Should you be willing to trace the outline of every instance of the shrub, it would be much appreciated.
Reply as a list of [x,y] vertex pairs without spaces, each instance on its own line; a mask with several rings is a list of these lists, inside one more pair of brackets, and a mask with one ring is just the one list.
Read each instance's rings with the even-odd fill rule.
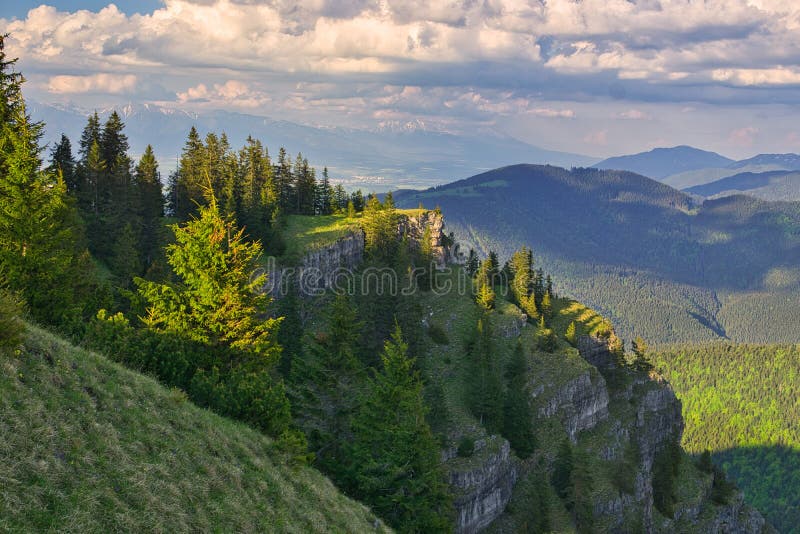
[[458,456],[464,458],[472,456],[474,452],[475,444],[474,439],[468,436],[463,436],[460,440],[458,445],[457,452]]

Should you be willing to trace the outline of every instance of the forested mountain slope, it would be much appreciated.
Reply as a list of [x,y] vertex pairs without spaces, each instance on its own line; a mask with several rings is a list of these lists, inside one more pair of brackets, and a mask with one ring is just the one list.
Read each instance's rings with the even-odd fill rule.
[[800,173],[793,171],[779,171],[781,170],[756,173],[747,172],[733,175],[709,183],[688,188],[686,192],[706,197],[721,196],[729,196],[735,194],[745,194],[765,200],[780,201],[800,201]]
[[194,406],[181,390],[165,388],[158,383],[29,325],[23,348],[15,354],[0,353],[0,511],[0,531],[47,531],[104,532],[179,531],[364,532],[387,530],[366,507],[345,497],[320,473],[308,467],[288,465],[273,440],[251,428]]
[[632,173],[586,169],[567,170],[551,166],[515,165],[421,192],[398,194],[397,201],[400,206],[439,205],[448,217],[448,225],[465,251],[469,246],[486,255],[492,249],[505,259],[520,244],[530,244],[540,265],[556,276],[559,290],[602,311],[614,321],[624,338],[640,335],[655,343],[728,338],[739,341],[799,341],[797,329],[790,328],[800,286],[800,203],[770,203],[739,195],[697,204],[691,197],[660,183]]
[[800,414],[800,345],[737,345],[729,343],[672,346],[652,354],[654,364],[670,381],[682,403],[686,429],[682,443],[688,451],[697,454],[709,449],[715,461],[719,463],[744,491],[748,502],[759,508],[768,520],[782,532],[798,532],[800,521]]

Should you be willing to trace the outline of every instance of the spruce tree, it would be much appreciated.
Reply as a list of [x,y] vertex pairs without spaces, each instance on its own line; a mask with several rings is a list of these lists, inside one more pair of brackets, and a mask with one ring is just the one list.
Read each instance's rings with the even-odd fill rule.
[[474,288],[476,301],[481,308],[487,311],[494,308],[496,295],[491,282],[492,279],[490,274],[491,270],[491,261],[488,259],[481,262],[478,270],[475,276],[473,286]]
[[392,526],[404,532],[438,532],[450,530],[451,501],[446,488],[440,463],[438,446],[425,418],[427,411],[423,396],[423,386],[418,371],[414,371],[414,360],[407,355],[407,349],[398,326],[386,344],[382,357],[382,370],[371,379],[353,423],[353,439],[351,459],[354,495],[366,503]]
[[571,321],[566,330],[565,335],[565,340],[571,345],[576,348],[577,342],[576,325],[575,321]]
[[532,419],[533,415],[530,405],[530,396],[526,390],[527,374],[527,366],[522,345],[518,342],[506,369],[506,377],[508,385],[505,397],[503,413],[503,435],[510,443],[519,457],[525,459],[533,452],[535,445],[535,440],[532,429]]
[[22,295],[34,319],[51,324],[59,324],[71,319],[76,311],[72,287],[78,234],[77,222],[69,200],[64,182],[52,173],[41,171],[40,146],[43,124],[30,121],[21,90],[24,78],[13,69],[16,60],[5,60],[4,37],[0,35],[0,116],[3,120],[0,126],[0,270],[6,278],[10,289]]
[[197,205],[204,204],[204,184],[206,184],[206,178],[202,173],[205,148],[194,125],[190,130],[176,171],[170,180],[169,204],[170,212],[173,216],[182,221],[187,220],[191,214],[196,213]]
[[492,331],[489,316],[485,314],[477,323],[474,340],[470,343],[469,356],[468,405],[474,416],[492,432],[496,432],[502,429],[503,423],[503,390],[499,367],[492,337]]
[[74,159],[72,152],[71,143],[68,137],[62,133],[60,140],[51,151],[48,171],[54,173],[61,173],[64,182],[68,193],[75,195],[78,188],[76,172],[76,167],[77,163]]
[[140,293],[147,305],[147,315],[142,319],[147,326],[157,331],[172,333],[203,343],[226,346],[260,355],[266,361],[278,363],[281,349],[274,339],[280,319],[264,319],[270,299],[260,291],[266,283],[266,275],[253,276],[263,251],[259,242],[246,242],[243,233],[230,221],[226,221],[219,213],[216,201],[209,186],[206,191],[210,198],[207,206],[201,206],[199,216],[182,225],[173,225],[176,242],[167,247],[168,262],[178,280],[174,283],[157,283],[136,278]]
[[476,253],[474,249],[470,248],[467,259],[465,264],[465,268],[467,273],[470,277],[474,277],[477,272],[479,264],[479,260]]
[[553,466],[553,471],[551,477],[551,483],[559,497],[570,502],[572,491],[572,475],[574,464],[572,449],[569,439],[565,438],[562,442],[558,450]]
[[151,145],[147,145],[145,151],[135,169],[135,178],[140,197],[138,216],[141,222],[140,254],[145,266],[148,266],[160,256],[159,250],[161,245],[162,239],[161,231],[164,214],[164,199],[157,162]]

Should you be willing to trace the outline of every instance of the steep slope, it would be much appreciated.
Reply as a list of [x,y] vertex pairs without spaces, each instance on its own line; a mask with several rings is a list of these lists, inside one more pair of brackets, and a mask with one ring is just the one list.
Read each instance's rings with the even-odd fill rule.
[[[470,366],[465,345],[481,313],[470,297],[454,291],[423,294],[421,303],[427,323],[441,327],[447,341],[431,346],[421,364],[428,383],[441,383],[448,420],[442,456],[455,494],[457,532],[539,532],[534,525],[549,524],[548,531],[569,532],[576,528],[573,513],[549,484],[560,445],[568,440],[579,468],[592,480],[588,492],[579,497],[589,510],[579,530],[633,532],[714,532],[759,533],[766,526],[762,517],[735,493],[723,502],[711,501],[712,476],[700,471],[690,457],[680,453],[679,472],[674,476],[675,497],[672,515],[665,515],[654,506],[654,496],[663,490],[655,474],[668,448],[680,439],[684,427],[680,404],[667,383],[655,375],[617,368],[605,338],[583,337],[578,350],[561,341],[552,353],[538,349],[535,341],[538,327],[528,323],[519,308],[501,298],[490,316],[498,368],[503,369],[517,343],[521,343],[528,363],[527,379],[537,446],[532,456],[522,461],[502,436],[488,431],[484,423],[473,417],[465,402]],[[556,299],[551,325],[560,336],[574,320],[581,335],[603,333],[609,323],[590,309],[569,299]],[[457,269],[443,275],[442,286],[457,288],[464,272]],[[467,452],[460,451],[464,439],[475,446]]]
[[0,354],[0,464],[0,531],[42,531],[53,530],[89,532],[132,531],[210,531],[331,532],[384,530],[367,508],[343,496],[326,478],[310,468],[285,466],[271,440],[254,430],[195,407],[177,390],[168,391],[152,380],[125,369],[97,355],[81,350],[35,327],[30,327],[24,349],[15,355]]
[[733,175],[705,184],[684,189],[688,193],[695,194],[706,197],[723,196],[738,194],[745,194],[766,200],[789,201],[800,201],[800,173],[778,170],[774,171],[756,173],[748,172]]
[[635,154],[609,158],[593,165],[598,169],[626,170],[654,178],[659,179],[682,172],[715,167],[725,167],[735,161],[713,152],[706,151],[687,146],[678,146],[670,148],[656,148],[650,151]]
[[[503,168],[429,190],[395,196],[400,206],[439,205],[447,215],[448,227],[454,231],[463,253],[471,246],[483,254],[495,249],[503,259],[521,245],[530,245],[539,264],[556,277],[558,289],[608,316],[626,339],[640,334],[653,343],[706,340],[727,337],[734,340],[760,342],[768,335],[778,335],[773,341],[798,342],[800,335],[790,321],[800,289],[800,203],[771,203],[740,195],[698,204],[689,196],[663,184],[632,173],[586,169],[567,170],[548,166],[519,165]],[[784,321],[776,326],[774,317]]]

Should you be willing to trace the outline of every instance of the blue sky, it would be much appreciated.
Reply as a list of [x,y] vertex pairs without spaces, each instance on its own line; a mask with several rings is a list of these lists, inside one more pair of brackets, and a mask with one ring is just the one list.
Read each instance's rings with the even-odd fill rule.
[[[24,18],[30,9],[37,7],[43,2],[34,2],[19,0],[9,0],[0,3],[0,18],[4,18],[8,19],[15,18]],[[162,1],[158,0],[123,0],[113,2],[124,13],[128,14],[141,13],[150,13],[154,10],[164,5]],[[77,2],[60,0],[54,1],[51,0],[45,3],[63,11],[75,11],[81,9],[93,11],[98,11],[110,3],[106,0],[97,0]]]
[[102,2],[2,3],[0,26],[10,33],[8,52],[19,57],[29,99],[93,107],[137,101],[190,110],[227,109],[310,124],[367,128],[395,124],[449,131],[492,129],[546,148],[602,156],[641,151],[657,146],[689,144],[735,157],[747,157],[758,152],[800,152],[800,4],[783,0],[482,0],[313,0],[165,0],[161,2],[123,2],[105,7]]

